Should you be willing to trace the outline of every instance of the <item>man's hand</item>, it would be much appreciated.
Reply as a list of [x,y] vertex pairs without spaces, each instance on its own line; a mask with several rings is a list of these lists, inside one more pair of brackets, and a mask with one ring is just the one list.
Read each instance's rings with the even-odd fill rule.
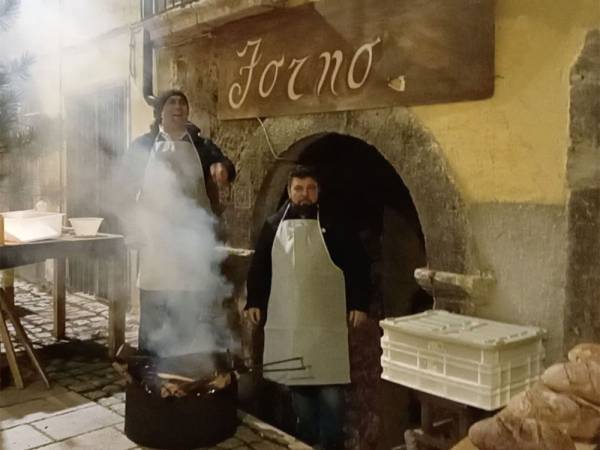
[[227,169],[225,165],[221,162],[217,162],[210,165],[210,172],[212,180],[220,187],[226,187],[229,183],[229,174]]
[[261,312],[259,308],[250,308],[245,311],[245,315],[247,319],[249,319],[252,324],[257,325],[260,323],[261,317]]
[[365,312],[357,310],[353,310],[349,312],[348,321],[350,326],[353,327],[358,327],[365,323],[367,320],[367,315]]

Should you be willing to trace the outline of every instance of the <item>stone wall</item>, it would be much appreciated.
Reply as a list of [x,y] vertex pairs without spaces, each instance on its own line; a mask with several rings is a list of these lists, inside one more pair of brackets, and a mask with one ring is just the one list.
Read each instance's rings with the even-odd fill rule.
[[[333,132],[353,136],[375,147],[395,169],[410,191],[425,237],[428,267],[453,273],[476,274],[485,271],[497,279],[495,288],[467,309],[474,314],[509,322],[542,326],[549,331],[547,363],[560,358],[563,352],[563,333],[565,304],[567,216],[562,203],[537,202],[535,197],[519,202],[501,200],[483,201],[500,182],[506,186],[503,196],[519,181],[519,169],[511,176],[487,175],[492,185],[480,184],[481,198],[465,192],[464,183],[457,183],[454,171],[475,170],[471,143],[481,139],[479,132],[470,125],[453,124],[451,129],[437,126],[439,120],[457,118],[453,111],[469,116],[504,99],[510,99],[514,94],[502,91],[490,101],[446,105],[331,113],[251,120],[218,121],[216,117],[218,62],[213,38],[204,37],[184,45],[161,49],[158,60],[158,89],[174,86],[189,92],[193,119],[217,142],[236,164],[239,176],[231,191],[222,193],[222,198],[228,205],[224,218],[230,231],[230,245],[250,248],[265,217],[275,209],[290,164],[298,155],[306,140],[317,139],[321,134]],[[482,175],[487,169],[483,161],[497,151],[509,119],[505,114],[501,120],[489,115],[491,121],[483,131],[491,147],[480,149]],[[451,136],[462,136],[461,143],[466,144],[465,167],[457,166],[458,157]],[[506,146],[493,160],[503,164],[512,159]],[[533,153],[518,164],[541,168]],[[452,307],[456,298],[442,297],[439,304]],[[449,148],[439,145],[438,132]],[[540,180],[536,188],[546,189]],[[512,76],[517,67],[510,67]],[[556,179],[549,187],[561,182]],[[509,51],[499,47],[498,52]]]
[[571,71],[570,129],[571,145],[568,152],[567,171],[567,179],[570,192],[568,203],[568,239],[567,304],[565,322],[565,340],[567,348],[581,341],[600,341],[600,30],[596,29],[587,34],[581,53]]

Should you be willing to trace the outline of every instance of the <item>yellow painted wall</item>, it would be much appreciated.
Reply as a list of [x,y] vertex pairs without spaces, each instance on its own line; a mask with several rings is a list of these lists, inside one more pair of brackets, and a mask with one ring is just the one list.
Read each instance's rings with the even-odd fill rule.
[[600,0],[496,0],[496,84],[493,98],[483,101],[416,107],[410,108],[434,134],[441,145],[467,203],[496,201],[553,204],[563,204],[566,197],[566,157],[569,144],[569,72],[582,47],[587,31],[600,26]]

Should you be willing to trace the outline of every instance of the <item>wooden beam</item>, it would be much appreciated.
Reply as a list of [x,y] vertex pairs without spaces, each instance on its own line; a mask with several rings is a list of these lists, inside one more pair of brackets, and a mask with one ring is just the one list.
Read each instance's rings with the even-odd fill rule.
[[3,289],[0,289],[0,340],[3,342],[5,349],[9,367],[16,387],[21,390],[24,386],[23,379],[19,369],[14,348],[6,324],[6,319],[3,312],[5,303]]
[[19,342],[24,346],[31,361],[43,380],[47,388],[50,388],[50,383],[36,355],[32,345],[20,321],[11,306],[7,305],[7,303],[0,300],[0,309],[6,314],[6,318],[11,322],[15,330],[15,333]]

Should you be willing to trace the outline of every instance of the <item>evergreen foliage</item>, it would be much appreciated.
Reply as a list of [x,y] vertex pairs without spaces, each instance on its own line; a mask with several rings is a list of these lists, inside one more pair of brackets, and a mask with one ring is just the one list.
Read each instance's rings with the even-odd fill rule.
[[[30,55],[26,54],[15,60],[5,61],[0,60],[0,153],[6,152],[22,147],[31,141],[32,135],[30,128],[22,125],[19,119],[20,99],[22,94],[19,90],[18,83],[29,76],[29,69],[34,61]],[[6,34],[20,7],[20,0],[0,0],[0,34]],[[0,37],[0,39],[8,39],[5,37]]]

